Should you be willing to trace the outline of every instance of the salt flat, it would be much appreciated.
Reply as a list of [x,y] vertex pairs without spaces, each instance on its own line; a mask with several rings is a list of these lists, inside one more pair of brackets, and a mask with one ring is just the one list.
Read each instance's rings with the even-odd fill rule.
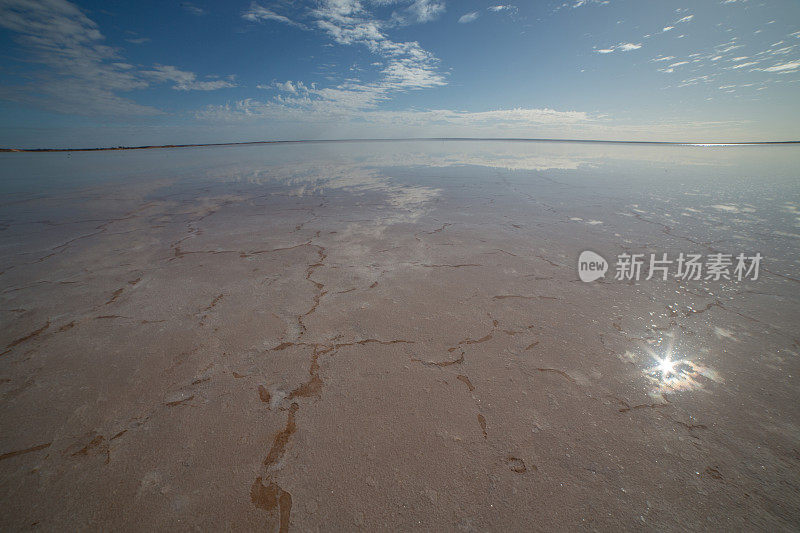
[[[393,143],[278,145],[96,153],[0,154],[0,429],[0,527],[4,529],[427,529],[431,530],[694,529],[794,529],[800,522],[800,333],[800,245],[800,150],[796,147],[669,147],[482,142],[399,142]],[[615,279],[614,263],[619,254],[756,254],[763,256],[758,280]],[[583,250],[597,252],[612,264],[604,279],[580,282],[576,261]]]

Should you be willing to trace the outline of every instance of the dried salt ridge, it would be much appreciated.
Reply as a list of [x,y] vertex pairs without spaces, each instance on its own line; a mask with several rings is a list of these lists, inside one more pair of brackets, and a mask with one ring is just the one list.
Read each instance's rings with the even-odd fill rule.
[[[362,529],[501,530],[538,529],[793,529],[800,521],[800,446],[797,240],[800,236],[799,147],[709,148],[549,144],[400,142],[375,144],[277,145],[129,152],[1,154],[0,263],[0,529]],[[590,248],[611,261],[621,253],[761,253],[765,259],[757,281],[615,281],[611,272],[593,283],[581,283],[576,272],[577,255]]]

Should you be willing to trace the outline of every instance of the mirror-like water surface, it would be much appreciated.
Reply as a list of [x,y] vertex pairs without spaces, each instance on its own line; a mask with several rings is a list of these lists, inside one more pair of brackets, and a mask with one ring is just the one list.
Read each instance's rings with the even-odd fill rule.
[[[793,528],[799,522],[800,358],[800,256],[800,149],[793,146],[694,147],[488,142],[372,142],[81,153],[0,154],[0,321],[0,467],[5,527],[119,527],[132,517],[151,527],[346,529],[379,527],[389,520],[399,528],[498,529],[553,528]],[[605,274],[583,283],[577,258],[587,250],[605,261]]]

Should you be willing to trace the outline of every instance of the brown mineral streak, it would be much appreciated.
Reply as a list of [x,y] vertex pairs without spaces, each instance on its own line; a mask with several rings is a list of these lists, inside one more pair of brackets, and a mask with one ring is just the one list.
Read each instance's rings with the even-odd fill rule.
[[49,447],[52,443],[48,442],[43,444],[24,449],[14,451],[5,453],[0,456],[0,461],[17,456],[41,450]]
[[295,415],[300,406],[296,403],[291,403],[285,428],[278,433],[274,438],[272,446],[263,462],[264,466],[269,467],[277,461],[281,459],[285,452],[285,449],[291,436],[294,434],[297,429],[295,421]]

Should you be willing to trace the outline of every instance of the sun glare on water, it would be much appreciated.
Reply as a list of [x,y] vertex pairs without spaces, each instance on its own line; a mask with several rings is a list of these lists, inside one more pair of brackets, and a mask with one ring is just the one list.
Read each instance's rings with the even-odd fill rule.
[[660,361],[657,367],[664,377],[667,377],[674,373],[675,362],[671,361],[668,357]]
[[644,348],[654,363],[645,367],[643,371],[644,375],[662,391],[669,391],[692,390],[704,388],[703,383],[705,379],[713,381],[722,381],[717,373],[701,364],[693,362],[685,353],[680,353],[676,348],[675,337],[671,336],[666,346],[658,353],[652,348]]

